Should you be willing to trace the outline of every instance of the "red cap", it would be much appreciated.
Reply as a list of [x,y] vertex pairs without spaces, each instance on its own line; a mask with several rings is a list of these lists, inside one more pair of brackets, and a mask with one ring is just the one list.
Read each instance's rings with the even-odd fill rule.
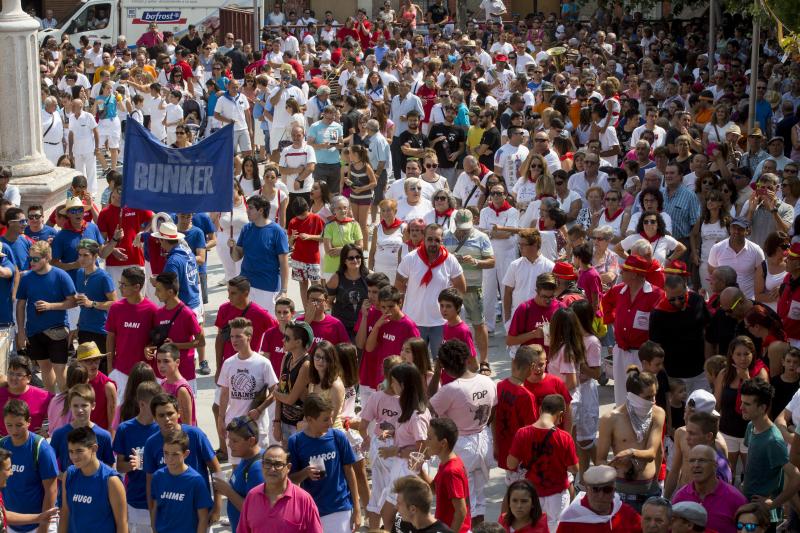
[[687,277],[689,277],[688,267],[683,261],[677,260],[671,260],[663,269],[664,273],[672,275],[677,275]]
[[625,270],[631,271],[642,275],[646,274],[650,272],[652,268],[652,264],[647,260],[639,256],[634,255],[630,255],[625,261],[622,267]]
[[508,61],[508,57],[504,54],[497,54],[495,57],[495,61],[500,62],[506,62]]
[[792,246],[789,248],[787,256],[794,259],[800,258],[800,242],[796,242],[790,245]]
[[552,272],[556,278],[567,280],[577,280],[578,276],[572,264],[565,262],[556,262]]

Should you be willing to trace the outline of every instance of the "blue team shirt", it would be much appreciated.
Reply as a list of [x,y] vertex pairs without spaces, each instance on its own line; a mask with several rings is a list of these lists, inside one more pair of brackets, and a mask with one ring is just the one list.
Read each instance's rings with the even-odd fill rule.
[[172,475],[165,466],[154,473],[151,482],[151,495],[156,507],[156,515],[155,530],[173,533],[196,533],[198,526],[198,520],[197,509],[210,509],[213,505],[211,494],[202,476],[189,466],[184,473],[177,475]]
[[19,236],[13,243],[9,241],[4,237],[0,237],[0,240],[11,249],[14,263],[18,270],[22,271],[29,270],[30,266],[29,255],[30,246],[34,243],[25,236]]
[[[85,295],[92,301],[100,303],[108,301],[107,293],[113,293],[115,289],[113,281],[109,274],[103,269],[97,269],[86,278],[85,269],[81,268],[77,270],[76,279],[76,291]],[[103,309],[81,307],[78,325],[78,330],[102,334],[106,334],[105,324],[107,319],[108,311]]]
[[[211,490],[207,462],[215,458],[214,450],[207,436],[198,427],[181,424],[181,429],[188,435],[190,442],[190,454],[186,460],[186,464],[191,467],[202,476],[209,491]],[[144,449],[144,473],[153,474],[164,466],[163,453],[163,436],[159,430],[147,439]]]
[[[251,489],[264,482],[263,472],[261,465],[261,454],[259,454],[255,460],[250,464],[245,474],[244,466],[248,461],[243,459],[237,464],[229,480],[230,484],[235,492],[244,498]],[[227,513],[231,526],[231,530],[235,532],[237,528],[240,517],[240,512],[228,499],[227,508]]]
[[[137,419],[133,418],[120,424],[115,435],[113,443],[113,451],[127,460],[132,453],[133,449],[139,447],[144,448],[147,440],[159,431],[158,425],[154,422],[148,425],[141,424]],[[127,503],[137,509],[147,509],[146,488],[146,471],[142,470],[132,470],[127,473],[125,479]]]
[[84,475],[80,469],[73,465],[68,468],[65,477],[66,501],[69,507],[69,533],[116,533],[117,529],[113,511],[109,498],[109,478],[116,477],[121,479],[121,475],[109,466],[101,462],[98,469],[90,476]]
[[326,434],[319,438],[311,438],[302,431],[291,436],[288,441],[288,448],[292,465],[292,473],[299,472],[308,466],[310,458],[321,456],[325,463],[326,477],[316,481],[308,479],[302,482],[301,487],[309,493],[317,503],[320,516],[325,516],[333,513],[352,510],[352,505],[350,493],[344,473],[344,466],[355,463],[356,459],[345,433],[337,429],[330,429]]
[[[77,247],[81,239],[92,239],[102,245],[105,242],[97,225],[93,222],[88,222],[83,232],[78,232],[67,229],[60,230],[55,236],[51,244],[53,259],[66,263],[76,262],[78,255]],[[76,279],[77,269],[67,271],[73,281]]]
[[28,237],[35,242],[41,240],[47,241],[49,239],[53,237],[57,234],[57,230],[52,227],[45,224],[41,230],[37,231],[32,231],[29,225],[24,231],[24,234]]
[[164,267],[163,272],[176,272],[179,284],[179,299],[191,309],[197,308],[201,304],[197,263],[193,254],[189,252],[179,245],[170,251]]
[[[192,228],[184,233],[187,244],[194,250],[200,247],[205,248],[209,235],[215,234],[216,228],[210,216],[206,213],[194,213],[192,217]],[[202,247],[196,244],[200,242],[196,236],[190,237],[189,233],[195,228],[200,230],[203,235]],[[207,261],[199,266],[198,270],[200,274],[207,274]],[[178,223],[177,213],[171,213],[170,215],[176,224]]]
[[279,256],[288,253],[289,249],[287,235],[284,229],[276,223],[270,223],[262,227],[257,226],[253,223],[248,223],[242,229],[236,245],[244,249],[244,256],[242,260],[241,274],[249,280],[252,287],[269,292],[277,292],[280,288],[280,267]]
[[[71,424],[67,424],[54,431],[50,443],[55,453],[60,472],[64,472],[73,464],[69,457],[68,449],[67,436],[74,428]],[[113,452],[112,439],[110,433],[96,424],[91,427],[96,436],[98,446],[97,457],[100,462],[113,467],[115,463],[115,458]]]
[[[190,229],[183,233],[186,235],[184,239],[194,255],[197,256],[197,249],[205,249],[206,245],[206,239],[205,235],[201,229],[193,225]],[[204,263],[198,266],[198,273],[205,273],[206,264]]]
[[12,299],[12,292],[15,274],[17,269],[12,260],[10,255],[6,255],[0,258],[0,267],[11,269],[12,274],[10,278],[0,278],[0,326],[5,325],[9,325],[14,323],[14,316],[13,312],[14,302]]
[[26,318],[25,327],[26,333],[29,337],[50,328],[58,326],[67,326],[67,312],[63,310],[54,310],[38,313],[35,308],[35,302],[41,300],[53,303],[61,302],[76,293],[75,286],[71,277],[62,269],[55,267],[51,267],[49,272],[43,275],[30,271],[26,272],[21,278],[17,292],[17,300],[26,300]]
[[[33,433],[29,433],[27,441],[20,446],[14,446],[11,437],[2,440],[2,447],[11,452],[12,470],[13,474],[8,478],[6,487],[1,490],[6,510],[26,514],[39,514],[42,510],[42,503],[44,496],[42,481],[56,478],[59,474],[55,454],[51,446],[43,438],[39,445],[38,461],[35,465],[33,457],[35,442]],[[15,525],[14,530],[19,531],[34,531],[39,525],[32,525]]]

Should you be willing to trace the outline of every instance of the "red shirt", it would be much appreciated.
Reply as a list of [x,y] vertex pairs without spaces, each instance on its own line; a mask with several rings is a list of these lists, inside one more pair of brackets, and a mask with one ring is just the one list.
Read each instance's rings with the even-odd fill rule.
[[[548,307],[543,307],[536,303],[534,297],[520,304],[514,312],[509,329],[508,335],[517,336],[529,331],[536,329],[538,323],[551,319],[556,310],[564,307],[564,303],[557,300],[553,299]],[[542,338],[528,340],[524,345],[538,344],[542,345]],[[548,353],[548,346],[543,346],[546,353]]]
[[621,283],[611,288],[604,296],[602,300],[602,306],[604,317],[604,322],[608,324],[613,322],[615,339],[619,347],[624,350],[637,350],[649,337],[650,313],[660,300],[665,292],[661,289],[646,283],[640,290],[632,301],[627,285]]
[[[376,389],[383,380],[383,361],[390,356],[400,354],[404,342],[408,339],[420,335],[418,328],[407,315],[399,319],[386,322],[380,327],[378,342],[376,349],[370,353],[369,360],[363,362],[360,374],[363,378],[361,384]],[[380,317],[379,312],[376,319]]]
[[[56,220],[57,214],[57,210],[53,210],[47,220],[47,225],[56,226],[57,222]],[[92,210],[86,210],[82,219],[86,222],[92,222],[93,220]],[[0,235],[5,235],[6,228],[5,227]],[[93,203],[92,205],[97,209],[97,204]]]
[[[324,229],[325,223],[321,217],[314,213],[310,213],[303,219],[295,217],[288,223],[287,232],[289,236],[302,233],[317,236],[322,234]],[[309,264],[320,264],[319,242],[312,240],[304,240],[297,238],[294,242],[293,249],[291,255],[291,260]]]
[[800,339],[800,285],[793,289],[792,284],[791,274],[787,273],[783,281],[784,287],[779,297],[777,311],[782,321],[786,337],[790,339]]
[[435,87],[431,88],[424,84],[419,87],[416,94],[422,100],[424,115],[422,122],[429,122],[432,108],[436,101],[438,91]]
[[[309,349],[309,353],[313,353],[317,343],[324,339],[335,345],[339,343],[350,343],[350,339],[346,329],[340,320],[330,315],[326,314],[321,320],[309,323],[315,336],[314,343]],[[299,321],[306,320],[303,314],[296,319]]]
[[145,241],[145,246],[147,246],[148,254],[148,260],[150,264],[152,275],[155,276],[162,273],[165,265],[167,257],[166,255],[162,255],[161,240],[148,235],[147,239]]
[[527,469],[526,478],[533,483],[540,498],[546,496],[561,493],[569,487],[569,482],[567,468],[578,465],[578,460],[573,439],[569,433],[557,427],[546,429],[529,425],[518,430],[513,439],[509,453],[520,461],[520,467]]
[[[252,321],[253,333],[250,343],[252,351],[259,351],[263,349],[263,338],[266,331],[273,327],[277,326],[277,320],[267,311],[254,302],[250,301],[246,310],[236,308],[229,302],[224,303],[219,308],[215,322],[215,326],[220,329],[227,325],[231,320],[240,317],[244,317]],[[226,340],[223,346],[223,362],[232,356],[236,353],[230,341]]]
[[153,217],[153,212],[125,207],[122,211],[122,217],[120,221],[120,208],[109,204],[99,213],[97,226],[107,239],[111,239],[121,222],[124,235],[116,247],[124,249],[129,259],[123,260],[115,258],[113,254],[106,258],[106,265],[111,266],[128,266],[133,265],[144,266],[144,255],[142,249],[133,245],[134,238],[141,230],[143,226],[149,223]]
[[[513,533],[551,533],[548,526],[547,517],[546,513],[542,513],[539,520],[534,524],[530,524],[519,529],[515,529]],[[505,526],[506,516],[503,512],[498,519],[498,521],[509,533],[511,530],[510,526]]]
[[[642,533],[641,520],[641,516],[631,507],[627,504],[623,502],[619,510],[611,518],[608,522],[596,523],[581,522],[579,516],[573,520],[562,518],[556,531],[558,533],[603,533],[607,532],[620,533]],[[577,504],[573,502],[562,515],[566,514],[571,515],[572,505],[576,505],[586,508],[590,512],[587,496],[583,496],[581,500]]]
[[534,395],[524,385],[517,385],[507,378],[497,384],[497,402],[494,421],[494,445],[497,451],[498,467],[508,470],[507,463],[507,457],[513,439],[518,429],[533,424],[538,418],[538,407]]
[[[180,302],[177,307],[170,309],[163,306],[156,311],[155,318],[155,324],[166,325],[175,317],[169,330],[168,338],[177,343],[184,343],[189,342],[202,331],[193,310],[184,304]],[[179,371],[186,380],[196,379],[195,362],[195,348],[180,350]],[[155,357],[150,362],[156,375],[160,378],[164,378],[158,370]]]
[[181,61],[176,62],[175,66],[180,68],[184,80],[188,80],[194,77],[192,69],[190,65],[184,60],[179,60]]
[[470,498],[468,479],[463,461],[457,456],[440,466],[434,479],[436,498],[436,504],[435,517],[448,526],[453,523],[454,509],[452,499],[463,498],[466,504],[466,515],[461,527],[457,533],[468,533],[471,529]]
[[112,383],[116,390],[116,384],[102,372],[99,371],[93,380],[92,378],[89,382],[93,389],[95,394],[95,407],[90,416],[91,421],[107,431],[111,426],[111,422],[108,418],[107,399],[105,389],[106,383]]
[[280,376],[281,364],[285,354],[284,341],[284,334],[277,324],[264,333],[263,339],[260,350],[266,354],[270,361],[275,372],[276,376]]
[[[475,358],[477,354],[472,335],[470,330],[466,323],[462,321],[456,326],[451,326],[447,323],[444,324],[443,329],[443,342],[448,340],[455,339],[461,340],[469,347],[471,357]],[[442,386],[454,381],[454,378],[442,370],[440,377],[440,385]]]
[[128,375],[133,367],[137,362],[145,360],[144,349],[149,343],[149,334],[155,323],[155,316],[157,308],[154,303],[145,298],[138,305],[131,304],[125,299],[114,302],[110,308],[106,322],[106,332],[115,334],[115,351],[112,369],[118,370],[124,374]]

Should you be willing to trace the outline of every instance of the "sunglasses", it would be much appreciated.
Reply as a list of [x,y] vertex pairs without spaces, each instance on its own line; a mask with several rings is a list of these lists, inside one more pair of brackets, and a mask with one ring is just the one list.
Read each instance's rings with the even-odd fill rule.
[[15,222],[19,225],[22,226],[27,226],[28,224],[28,220],[26,219],[19,219],[11,222]]
[[438,164],[432,163],[426,163],[425,166],[425,168],[431,169],[432,168],[438,168]]
[[648,220],[643,221],[644,226],[645,225],[657,225],[657,220],[655,220],[650,219]]
[[440,201],[446,201],[448,198],[445,196],[437,196],[433,198],[435,199],[433,200]]
[[43,260],[43,257],[35,256],[29,256],[29,261],[34,264],[39,262]]
[[749,523],[737,522],[737,530],[740,531],[754,532],[759,526],[759,524],[755,523]]
[[346,259],[348,261],[360,261],[363,259],[362,256],[358,255],[354,256],[347,256]]
[[71,208],[71,209],[66,210],[67,214],[75,215],[76,214],[80,214],[84,213],[84,209],[80,208]]
[[595,486],[589,487],[591,491],[597,493],[610,494],[614,492],[615,488],[613,485],[606,485],[604,486]]
[[187,133],[184,131],[176,131],[176,135],[184,135]]
[[28,218],[32,220],[39,220],[43,218],[43,215],[39,214],[32,214],[28,215]]
[[493,191],[489,194],[492,196],[504,196],[506,192],[502,191]]

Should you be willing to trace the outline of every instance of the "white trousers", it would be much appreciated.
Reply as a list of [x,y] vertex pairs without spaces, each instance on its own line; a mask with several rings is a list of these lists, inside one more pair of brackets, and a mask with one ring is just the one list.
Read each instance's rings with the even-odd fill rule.
[[489,472],[493,464],[493,445],[491,435],[486,427],[481,433],[470,435],[459,436],[453,451],[462,459],[467,473],[470,492],[470,508],[472,517],[485,515],[485,489],[489,479]]
[[225,280],[227,281],[239,275],[241,271],[241,260],[237,262],[233,261],[230,255],[230,250],[226,244],[229,237],[229,232],[216,232],[217,242],[222,244],[215,247],[223,267],[225,275]]
[[278,293],[276,292],[266,291],[252,287],[251,287],[249,295],[251,300],[268,311],[273,315],[275,314],[275,299]]
[[496,241],[492,241],[495,257],[495,267],[490,269],[486,269],[482,271],[483,281],[482,285],[483,293],[484,315],[485,323],[489,331],[494,331],[496,322],[497,312],[496,308],[498,299],[502,300],[502,281],[511,264],[517,257],[517,251],[515,246],[510,248],[503,243],[500,247],[495,247]]
[[128,380],[129,376],[114,368],[110,373],[108,377],[114,381],[117,387],[118,406],[124,397],[124,395]]
[[549,530],[555,532],[557,528],[560,516],[564,509],[569,505],[570,501],[569,492],[565,489],[563,492],[543,497],[539,497],[540,504],[542,511],[546,514]]
[[96,156],[93,152],[88,154],[74,154],[75,169],[86,177],[88,182],[88,190],[93,196],[97,196]]
[[322,529],[325,533],[351,533],[350,520],[351,522],[351,511],[342,511],[333,513],[320,517],[321,521]]
[[49,161],[56,167],[58,160],[64,153],[64,148],[62,143],[52,144],[44,143],[43,148],[44,154]]
[[619,346],[615,345],[613,349],[613,366],[614,392],[615,403],[618,407],[626,402],[626,369],[631,365],[635,365],[641,369],[641,362],[638,356],[638,350],[622,350]]
[[129,533],[152,533],[150,515],[147,509],[137,509],[128,504],[127,506],[128,516],[128,529]]

